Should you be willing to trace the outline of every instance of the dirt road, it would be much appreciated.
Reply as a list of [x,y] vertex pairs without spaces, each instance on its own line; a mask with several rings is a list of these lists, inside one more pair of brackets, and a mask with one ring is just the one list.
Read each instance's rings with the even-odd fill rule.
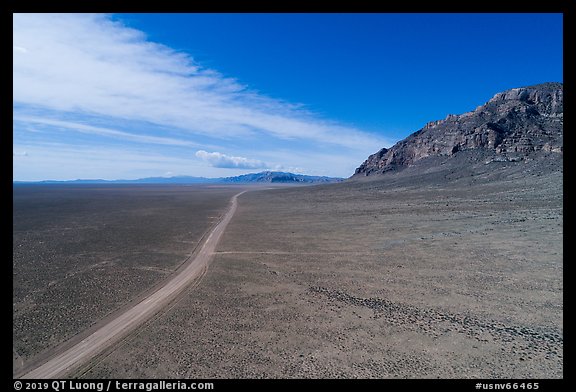
[[50,378],[59,378],[64,377],[77,367],[93,358],[103,350],[122,339],[131,331],[143,323],[173,300],[191,284],[203,276],[214,253],[219,240],[236,211],[237,199],[244,191],[232,197],[230,208],[208,236],[204,243],[197,253],[191,257],[187,266],[164,285],[131,308],[100,328],[77,344],[66,350],[50,358],[46,362],[25,374],[21,378],[45,379]]

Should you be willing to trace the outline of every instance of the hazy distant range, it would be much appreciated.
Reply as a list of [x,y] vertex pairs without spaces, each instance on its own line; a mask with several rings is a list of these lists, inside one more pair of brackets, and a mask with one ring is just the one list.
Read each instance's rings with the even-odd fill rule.
[[211,178],[188,176],[158,177],[151,177],[128,180],[121,179],[117,180],[91,179],[61,180],[27,181],[13,181],[14,184],[187,184],[236,183],[242,184],[251,183],[276,183],[297,184],[330,183],[343,181],[343,178],[320,176],[313,176],[283,172],[264,171],[259,173],[253,173],[232,177]]

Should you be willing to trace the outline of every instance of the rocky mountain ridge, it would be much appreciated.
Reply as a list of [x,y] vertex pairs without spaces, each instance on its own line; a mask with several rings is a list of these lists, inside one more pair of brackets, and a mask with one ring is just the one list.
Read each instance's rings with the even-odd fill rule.
[[516,161],[528,158],[540,152],[563,154],[563,83],[546,83],[533,86],[511,89],[497,94],[483,105],[479,106],[473,111],[458,115],[448,115],[444,120],[430,121],[424,127],[388,149],[384,148],[369,157],[355,172],[354,177],[368,176],[376,174],[381,174],[414,165],[423,158],[438,156],[450,157],[467,150],[480,150],[496,161]]

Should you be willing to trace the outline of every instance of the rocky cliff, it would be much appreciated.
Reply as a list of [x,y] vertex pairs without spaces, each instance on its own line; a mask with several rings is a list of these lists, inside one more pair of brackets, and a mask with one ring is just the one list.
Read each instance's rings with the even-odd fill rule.
[[516,88],[499,93],[483,105],[470,112],[459,115],[449,115],[443,120],[433,121],[389,149],[384,148],[369,157],[355,172],[354,176],[366,176],[383,173],[413,165],[421,159],[432,156],[452,156],[466,150],[481,150],[491,156],[493,160],[512,161],[521,160],[541,152],[563,153],[563,83],[546,83],[528,87]]

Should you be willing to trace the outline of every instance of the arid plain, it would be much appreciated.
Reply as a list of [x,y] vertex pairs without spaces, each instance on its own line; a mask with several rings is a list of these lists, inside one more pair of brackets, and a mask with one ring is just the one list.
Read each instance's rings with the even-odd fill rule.
[[201,283],[127,339],[74,373],[78,377],[183,378],[563,378],[563,204],[561,160],[552,153],[548,160],[465,165],[457,160],[431,163],[429,169],[421,167],[411,175],[410,170],[369,181],[247,192],[238,199],[238,210],[224,234],[215,257]]
[[14,186],[13,235],[13,370],[17,375],[28,366],[41,362],[69,339],[78,340],[102,320],[129,306],[170,276],[194,250],[204,235],[227,209],[230,199],[242,187],[205,185],[184,186],[130,185],[99,186],[89,185]]

